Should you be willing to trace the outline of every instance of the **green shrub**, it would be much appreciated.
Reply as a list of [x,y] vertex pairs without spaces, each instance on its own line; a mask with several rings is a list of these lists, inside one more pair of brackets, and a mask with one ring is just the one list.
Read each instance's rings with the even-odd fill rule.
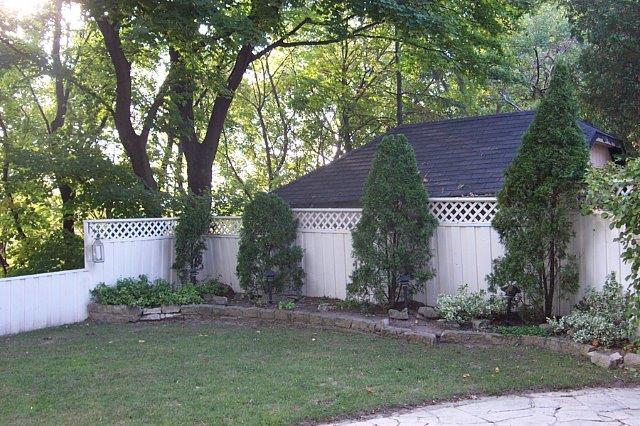
[[275,274],[273,288],[274,293],[286,291],[299,292],[303,284],[304,271],[301,266],[302,254],[302,249],[295,244],[297,224],[290,207],[279,197],[273,194],[258,193],[246,207],[242,219],[238,259],[236,270],[241,286],[252,299],[267,293],[267,283],[265,277],[265,271],[272,270]]
[[[631,284],[634,290],[629,315],[640,328],[640,240],[638,236],[640,232],[640,192],[637,187],[640,180],[640,158],[628,158],[623,166],[610,161],[604,168],[592,168],[587,177],[587,200],[589,212],[594,209],[602,211],[602,217],[609,220],[619,231],[617,239],[622,245],[624,250],[621,257],[631,266],[631,274],[626,278]],[[634,189],[626,192],[621,189]]]
[[157,307],[163,305],[178,305],[198,303],[202,303],[202,298],[196,286],[192,285],[186,285],[175,291],[167,281],[160,279],[150,282],[147,276],[142,275],[137,278],[123,278],[118,280],[114,286],[108,286],[102,283],[97,286],[90,292],[93,301],[105,305],[121,305],[136,306],[144,308],[149,307]]
[[437,300],[436,309],[441,316],[448,321],[461,324],[468,323],[474,319],[491,319],[506,312],[506,308],[507,304],[505,299],[494,296],[488,298],[486,290],[481,290],[474,292],[469,292],[467,283],[459,288],[455,295],[440,295]]
[[548,330],[539,326],[497,326],[494,331],[502,335],[513,335],[520,336],[529,335],[540,336],[545,337],[550,335]]
[[384,137],[379,144],[363,192],[363,206],[361,219],[353,232],[353,253],[355,260],[354,271],[347,289],[351,297],[363,300],[372,300],[386,307],[393,305],[401,296],[399,277],[407,274],[411,279],[409,291],[412,296],[423,289],[426,283],[434,274],[428,263],[431,258],[430,239],[437,224],[428,207],[428,196],[418,169],[413,149],[402,134]]
[[203,252],[206,248],[204,237],[210,230],[211,226],[211,202],[210,197],[204,196],[197,196],[189,195],[183,201],[182,212],[175,230],[175,249],[176,255],[173,268],[177,273],[181,284],[190,283],[195,284],[198,270],[202,269],[203,257]]
[[601,292],[590,288],[586,295],[575,307],[572,313],[559,319],[547,319],[553,330],[558,333],[563,332],[568,333],[574,341],[581,343],[596,344],[608,347],[618,347],[623,345],[634,335],[635,329],[633,320],[628,317],[628,310],[630,303],[630,295],[624,293],[622,285],[617,282],[613,273],[607,279]]
[[374,311],[377,306],[368,301],[348,297],[347,299],[343,300],[338,300],[335,305],[337,309],[344,310],[355,310],[359,311],[363,313],[370,313]]
[[572,236],[571,216],[578,208],[578,195],[589,160],[589,154],[582,131],[577,123],[577,103],[574,97],[570,70],[564,64],[557,64],[549,89],[539,105],[533,122],[524,136],[522,144],[515,159],[505,172],[504,185],[498,196],[498,209],[492,223],[506,249],[506,254],[495,261],[493,270],[488,278],[492,291],[513,282],[522,290],[525,298],[538,313],[539,320],[552,315],[554,296],[574,293],[578,287],[578,271],[575,260],[567,249]]
[[277,309],[282,310],[294,310],[296,307],[296,305],[294,301],[290,300],[288,301],[279,301],[277,307]]
[[214,278],[209,278],[195,285],[195,287],[200,295],[201,296],[207,295],[224,296],[226,295],[226,289],[223,285],[218,279]]

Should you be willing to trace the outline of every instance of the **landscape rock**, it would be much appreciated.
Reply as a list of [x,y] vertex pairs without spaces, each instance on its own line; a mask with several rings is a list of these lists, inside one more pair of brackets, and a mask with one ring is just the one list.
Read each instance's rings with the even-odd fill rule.
[[256,307],[249,307],[244,310],[244,317],[247,318],[259,318],[261,309]]
[[491,326],[491,321],[486,319],[476,319],[471,321],[473,330],[483,331],[489,329]]
[[425,319],[437,319],[439,316],[435,308],[433,307],[427,306],[423,306],[418,309],[417,313],[418,317]]
[[393,309],[389,309],[388,314],[389,318],[399,320],[408,320],[409,318],[408,310],[407,309],[399,310]]
[[481,345],[492,345],[496,344],[497,340],[502,340],[502,336],[492,333],[482,333],[473,331],[459,330],[444,330],[441,334],[440,341],[446,343],[455,343]]
[[142,312],[143,314],[144,315],[159,314],[162,312],[161,307],[156,307],[152,308],[144,308]]
[[623,359],[622,355],[618,352],[610,353],[598,351],[594,351],[589,354],[590,359],[592,363],[606,369],[614,369],[618,367],[622,363]]
[[220,305],[226,306],[228,303],[228,299],[226,298],[228,297],[211,295],[210,294],[208,295],[204,295],[203,299],[204,299],[207,304]]
[[164,305],[162,306],[161,307],[161,312],[165,314],[169,314],[178,313],[180,312],[180,306],[174,305]]
[[436,343],[437,338],[435,334],[422,331],[411,331],[407,331],[402,334],[410,340],[414,341],[418,341],[430,345],[432,345]]
[[181,307],[181,311],[184,316],[188,318],[199,319],[206,319],[214,317],[213,311],[214,305],[202,304],[196,304],[192,305],[185,305]]
[[291,316],[291,312],[287,310],[283,310],[279,309],[275,311],[274,316],[276,320],[284,321],[288,321],[289,320]]
[[625,354],[624,359],[624,366],[628,368],[631,368],[640,369],[640,355],[635,353],[630,352]]
[[352,327],[352,320],[348,318],[336,318],[335,322],[335,326],[341,328],[348,329]]
[[149,314],[143,314],[143,316],[139,319],[142,321],[149,321],[160,320],[161,318],[161,314],[159,313],[153,313]]
[[134,307],[123,305],[103,305],[95,303],[90,303],[88,306],[88,315],[90,320],[98,322],[116,323],[137,322],[142,315],[142,309],[138,307]]
[[334,308],[331,304],[327,303],[322,303],[317,306],[318,310],[322,312],[326,312],[334,309]]
[[259,315],[260,319],[271,320],[273,320],[275,317],[275,311],[272,309],[261,309],[259,313]]
[[292,311],[291,314],[291,320],[296,323],[309,323],[309,314],[308,312],[298,311]]

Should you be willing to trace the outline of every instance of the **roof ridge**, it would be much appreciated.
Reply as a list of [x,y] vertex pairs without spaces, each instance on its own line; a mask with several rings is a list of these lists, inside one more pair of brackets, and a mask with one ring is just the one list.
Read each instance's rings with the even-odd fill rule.
[[406,124],[399,125],[392,128],[390,130],[400,129],[418,126],[422,126],[426,125],[446,123],[467,121],[493,118],[506,116],[511,115],[522,115],[533,114],[536,112],[533,110],[525,110],[521,111],[515,111],[504,113],[487,114],[483,115],[470,116],[445,119],[441,119],[432,121],[426,121],[418,123]]

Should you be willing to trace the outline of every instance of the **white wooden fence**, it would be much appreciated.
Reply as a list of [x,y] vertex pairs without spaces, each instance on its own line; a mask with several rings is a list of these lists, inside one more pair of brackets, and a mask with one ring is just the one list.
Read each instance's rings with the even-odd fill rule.
[[[86,319],[89,290],[102,281],[112,285],[118,278],[142,275],[174,281],[176,277],[171,267],[174,259],[173,231],[176,223],[175,218],[86,221],[84,225],[85,251],[85,269],[0,279],[0,335],[77,322]],[[434,254],[432,264],[437,274],[428,284],[426,292],[417,296],[418,300],[433,305],[440,293],[454,293],[461,284],[468,283],[472,289],[486,288],[485,278],[491,268],[491,262],[505,251],[490,224],[496,209],[495,198],[440,198],[431,200],[430,210],[440,222],[431,241]],[[353,267],[351,231],[360,219],[360,209],[295,209],[294,213],[299,221],[297,242],[304,250],[303,265],[306,275],[303,294],[316,297],[344,298]],[[571,249],[580,261],[581,291],[570,301],[559,301],[557,305],[559,313],[566,313],[588,286],[601,287],[608,273],[615,272],[620,280],[630,274],[629,266],[620,259],[621,245],[614,241],[617,231],[609,229],[609,223],[600,216],[578,216],[574,222],[575,237]],[[207,251],[204,256],[204,267],[200,277],[216,277],[240,290],[235,272],[238,247],[239,217],[217,217],[214,222],[214,232],[206,238]],[[92,263],[91,246],[98,236],[104,242],[104,263]]]
[[[496,210],[495,198],[440,198],[431,200],[430,210],[440,223],[431,240],[433,255],[431,263],[436,273],[434,278],[429,282],[424,293],[417,295],[416,299],[429,305],[435,305],[438,295],[455,293],[462,284],[468,284],[471,290],[487,289],[486,277],[491,270],[493,260],[503,255],[504,250],[497,233],[490,225]],[[306,275],[303,294],[314,297],[345,298],[347,285],[353,270],[352,243],[351,232],[360,218],[360,209],[294,209],[295,214],[299,221],[297,243],[304,250],[303,265]],[[600,288],[611,271],[622,281],[630,274],[630,267],[620,259],[622,248],[615,240],[618,231],[609,229],[609,222],[598,215],[582,216],[577,214],[573,225],[576,236],[571,245],[571,251],[578,259],[580,267],[580,291],[569,300],[557,300],[556,307],[559,313],[566,313],[581,298],[588,287]],[[218,276],[239,291],[235,270],[238,242],[239,218],[225,218],[224,232],[210,236],[207,240],[206,276]],[[237,223],[233,226],[228,223],[234,219]]]

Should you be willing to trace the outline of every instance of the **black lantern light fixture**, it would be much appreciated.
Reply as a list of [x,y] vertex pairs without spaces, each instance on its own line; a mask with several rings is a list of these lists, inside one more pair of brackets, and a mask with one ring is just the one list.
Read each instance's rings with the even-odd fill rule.
[[404,308],[408,313],[409,303],[409,289],[410,277],[404,274],[399,276],[399,282],[400,288],[403,293],[404,303]]
[[100,239],[100,235],[96,233],[96,237],[92,245],[92,262],[95,263],[103,263],[104,261],[104,246]]
[[502,290],[505,294],[507,301],[507,313],[506,311],[507,321],[510,317],[513,304],[516,297],[521,291],[515,284],[509,283],[508,285],[501,287]]
[[268,299],[269,306],[273,304],[273,284],[275,277],[275,273],[273,270],[269,269],[264,274],[267,285]]

